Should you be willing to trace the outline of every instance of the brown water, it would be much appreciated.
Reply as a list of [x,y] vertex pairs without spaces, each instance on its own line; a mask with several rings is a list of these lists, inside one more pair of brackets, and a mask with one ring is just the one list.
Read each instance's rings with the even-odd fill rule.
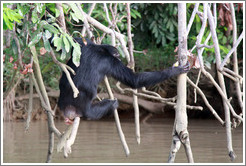
[[[75,143],[72,147],[72,152],[66,160],[61,153],[57,153],[55,148],[52,162],[55,163],[166,163],[168,158],[172,139],[171,134],[173,126],[173,120],[163,119],[159,120],[149,120],[147,124],[141,124],[141,144],[137,145],[135,138],[135,129],[133,120],[128,121],[122,120],[122,128],[131,153],[129,157],[125,157],[125,154],[118,136],[114,121],[81,121],[78,134]],[[32,122],[28,133],[24,132],[24,122],[3,122],[3,163],[41,163],[45,162],[46,158],[48,144],[47,123],[43,121],[38,122]],[[188,129],[190,134],[191,146],[195,162],[200,163],[226,163],[231,162],[227,154],[225,130],[217,121],[211,120],[190,120]],[[237,157],[234,162],[243,162],[243,126],[233,130],[233,147]],[[175,162],[178,163],[186,163],[187,161],[183,146],[177,154]],[[57,128],[63,132],[66,127],[63,122],[56,122]],[[55,138],[55,147],[57,142]]]

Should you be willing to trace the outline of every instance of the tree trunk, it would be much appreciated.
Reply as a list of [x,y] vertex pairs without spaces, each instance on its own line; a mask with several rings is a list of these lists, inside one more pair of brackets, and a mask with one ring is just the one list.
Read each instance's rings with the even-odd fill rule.
[[[188,123],[188,121],[186,109],[186,96],[187,98],[186,92],[187,94],[186,85],[187,81],[186,80],[186,73],[179,75],[177,81],[177,103],[175,111],[175,119],[173,133],[172,132],[173,137],[170,154],[169,157],[168,162],[174,162],[176,155],[176,154],[180,147],[181,143],[184,145],[186,153],[188,160],[188,162],[193,163],[193,157],[190,145],[189,134],[187,129]],[[179,65],[185,65],[187,61],[187,43],[186,22],[186,4],[184,3],[179,3],[178,6],[178,32],[179,48],[178,52],[179,60]]]

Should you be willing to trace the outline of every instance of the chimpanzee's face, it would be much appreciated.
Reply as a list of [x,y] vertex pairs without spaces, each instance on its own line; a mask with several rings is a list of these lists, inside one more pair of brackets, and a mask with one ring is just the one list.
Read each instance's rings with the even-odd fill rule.
[[63,112],[64,112],[64,119],[65,123],[69,125],[72,124],[73,124],[73,122],[75,118],[76,117],[80,117],[80,116],[77,112],[77,111],[76,107],[70,105],[68,106],[67,106]]

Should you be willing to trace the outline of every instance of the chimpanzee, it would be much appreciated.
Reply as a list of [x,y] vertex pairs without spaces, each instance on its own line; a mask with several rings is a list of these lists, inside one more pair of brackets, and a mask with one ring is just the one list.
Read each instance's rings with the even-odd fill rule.
[[172,77],[180,74],[189,71],[189,62],[186,66],[171,67],[168,69],[161,71],[145,72],[139,73],[135,73],[121,62],[119,58],[119,54],[116,48],[112,46],[108,45],[98,45],[87,39],[86,38],[87,43],[85,44],[81,38],[74,38],[81,46],[81,51],[80,64],[77,68],[72,61],[71,57],[67,64],[76,72],[76,76],[70,73],[71,77],[79,91],[79,94],[77,98],[73,98],[73,91],[70,85],[64,72],[61,77],[59,86],[60,90],[60,94],[58,104],[59,108],[63,111],[65,117],[65,121],[67,124],[71,124],[76,116],[82,117],[94,120],[99,119],[106,115],[111,114],[114,109],[118,107],[118,100],[113,100],[105,99],[97,103],[93,103],[94,98],[96,97],[97,91],[97,87],[100,81],[106,76],[111,76],[122,83],[134,89],[153,85],[161,82]]

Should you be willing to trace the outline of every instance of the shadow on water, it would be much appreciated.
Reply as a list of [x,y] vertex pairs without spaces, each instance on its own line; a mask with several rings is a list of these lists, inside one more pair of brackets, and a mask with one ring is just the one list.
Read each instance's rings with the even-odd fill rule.
[[[125,157],[124,151],[118,136],[114,121],[81,121],[78,134],[72,149],[72,153],[67,159],[63,158],[63,153],[57,153],[55,148],[52,162],[55,163],[166,163],[168,158],[172,139],[171,135],[174,121],[167,119],[150,119],[147,124],[141,124],[141,144],[138,146],[135,138],[135,128],[133,120],[122,120],[122,128],[131,153],[129,157]],[[3,163],[41,163],[45,162],[46,158],[48,144],[47,123],[43,121],[31,123],[29,131],[25,134],[24,129],[25,122],[3,122]],[[229,163],[231,162],[227,154],[225,130],[217,121],[211,120],[190,120],[188,129],[190,134],[191,144],[195,162],[198,163]],[[233,147],[237,157],[234,162],[241,163],[243,162],[243,129],[242,125],[240,127],[232,131],[233,135]],[[185,152],[182,146],[180,150],[177,154],[175,162],[178,163],[187,163]],[[64,131],[66,127],[63,122],[56,122],[57,128],[62,131]],[[57,139],[55,137],[55,147],[57,143]]]

